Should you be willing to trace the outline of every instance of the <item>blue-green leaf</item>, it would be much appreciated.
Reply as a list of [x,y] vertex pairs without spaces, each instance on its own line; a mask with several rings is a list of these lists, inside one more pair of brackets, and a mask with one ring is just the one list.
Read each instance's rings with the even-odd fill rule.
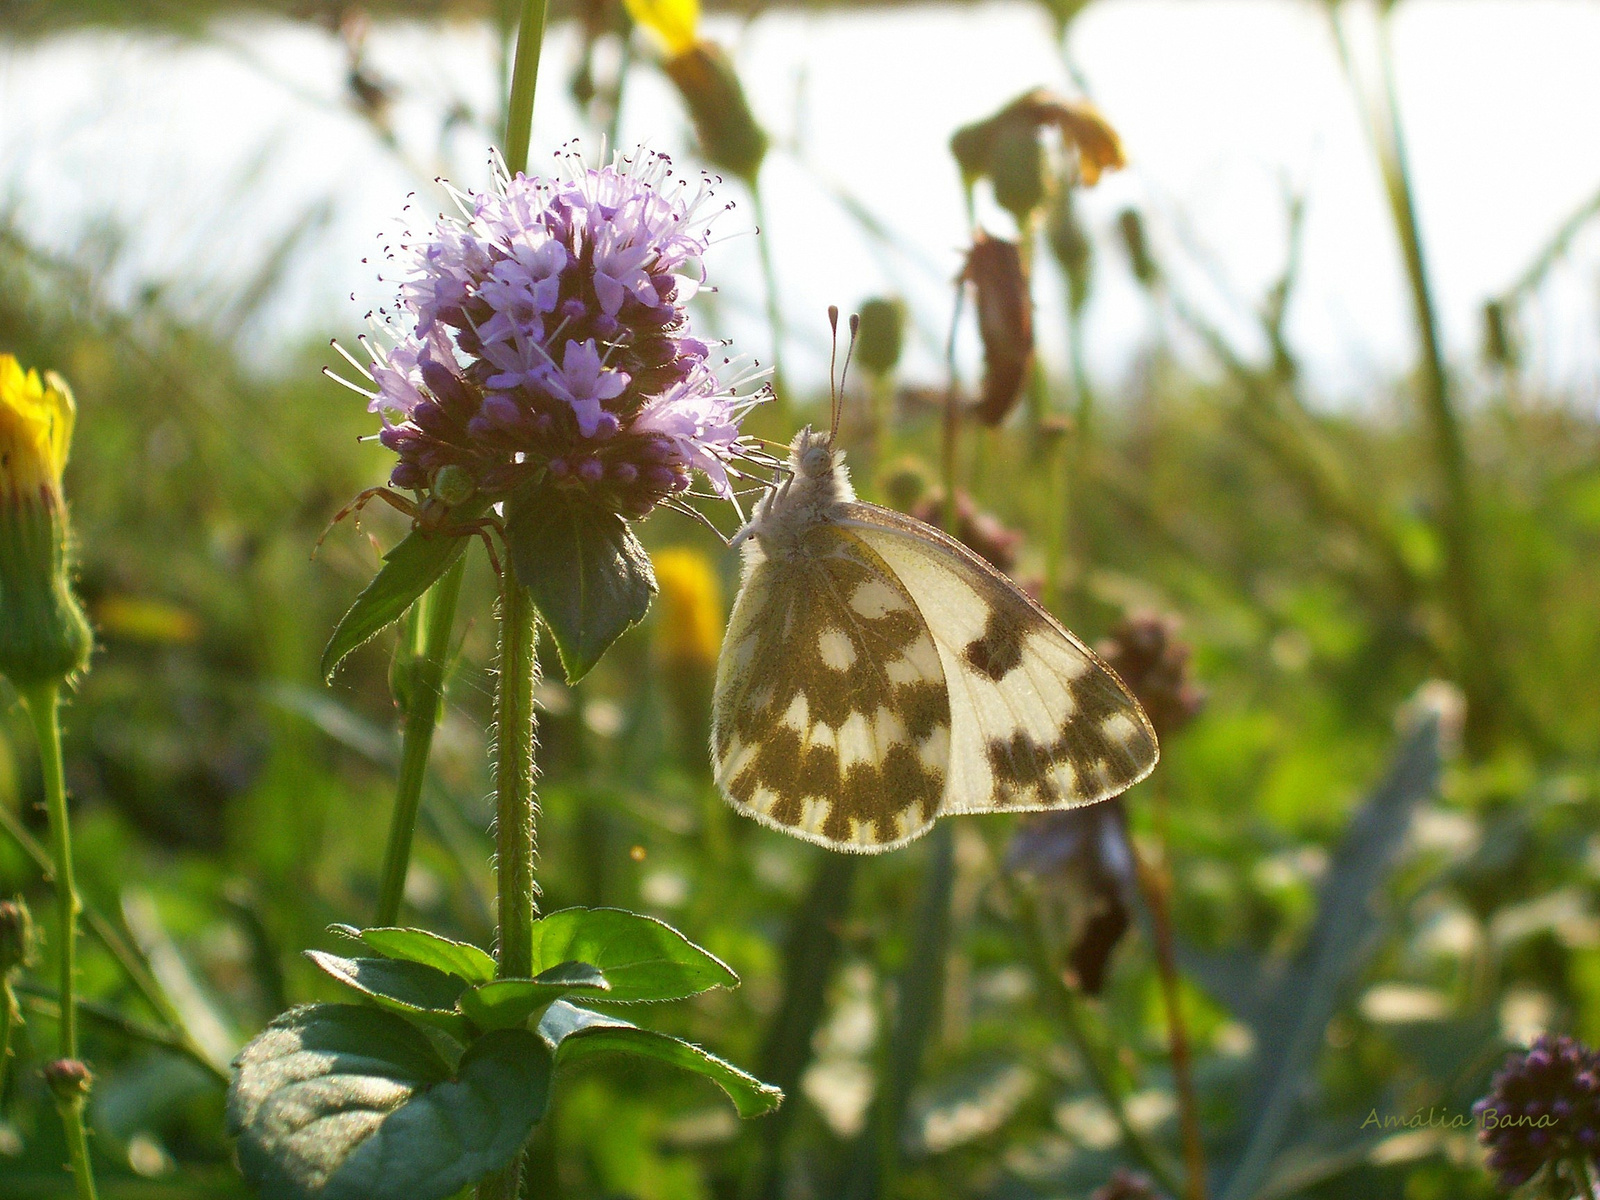
[[241,1052],[228,1099],[228,1126],[237,1139],[240,1170],[264,1200],[443,1200],[510,1162],[547,1109],[553,1053],[542,1039],[524,1030],[497,1030],[475,1041],[453,1073],[418,1030],[399,1017],[365,1006],[313,1005],[284,1013]]
[[532,931],[534,973],[571,961],[593,964],[603,973],[611,988],[605,999],[620,1002],[676,1000],[719,986],[736,987],[739,979],[728,966],[670,926],[651,917],[619,909],[604,908],[588,909],[574,908],[555,912],[535,922]]
[[350,937],[357,938],[386,958],[420,963],[457,976],[469,983],[485,983],[494,979],[496,967],[494,959],[485,951],[474,945],[453,940],[425,930],[409,928],[378,927],[359,930],[346,926],[335,926],[336,930]]
[[516,577],[531,593],[540,614],[554,636],[568,683],[584,676],[623,632],[643,618],[657,587],[650,560],[627,523],[615,513],[578,500],[558,488],[540,487],[517,492],[506,504],[505,539]]
[[[455,534],[415,530],[385,555],[383,567],[360,594],[337,626],[323,654],[321,668],[324,678],[330,678],[346,656],[403,615],[423,592],[437,580],[465,550],[469,538]],[[465,520],[475,517],[476,512],[462,515]]]
[[602,972],[588,963],[568,962],[549,969],[530,979],[509,978],[470,988],[461,994],[457,1005],[481,1029],[524,1027],[530,1018],[542,1013],[554,1001],[568,994],[605,998],[611,987]]
[[463,979],[419,963],[379,958],[347,958],[312,950],[305,953],[320,969],[340,983],[366,996],[380,1006],[438,1027],[463,1040],[470,1034],[465,1021],[457,1009],[457,1000],[468,985]]
[[550,1046],[559,1062],[575,1061],[598,1054],[615,1053],[648,1058],[700,1074],[718,1084],[731,1099],[741,1117],[753,1117],[775,1110],[783,1100],[782,1090],[761,1081],[698,1046],[672,1036],[640,1028],[624,1020],[597,1013],[557,1000],[547,1011],[537,1030]]

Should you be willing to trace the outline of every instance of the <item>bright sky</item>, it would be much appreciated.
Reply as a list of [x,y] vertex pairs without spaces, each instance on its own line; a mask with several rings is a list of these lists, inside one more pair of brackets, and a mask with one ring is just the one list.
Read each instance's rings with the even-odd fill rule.
[[[426,181],[441,170],[468,187],[483,182],[487,137],[469,123],[441,136],[446,114],[461,101],[479,115],[493,110],[498,51],[483,27],[381,26],[368,41],[374,69],[403,88],[395,120],[414,169],[383,148],[342,103],[343,50],[332,37],[302,25],[228,24],[203,43],[96,33],[0,50],[0,197],[19,208],[34,238],[66,250],[108,218],[124,235],[123,287],[165,282],[200,311],[212,311],[308,211],[330,204],[249,331],[258,359],[295,340],[347,331],[388,293],[364,263],[414,187],[424,211],[444,203]],[[1105,379],[1125,373],[1152,336],[1153,320],[1110,237],[1117,211],[1134,203],[1150,212],[1155,240],[1193,298],[1253,347],[1244,311],[1277,276],[1286,250],[1285,195],[1308,195],[1304,266],[1289,329],[1326,396],[1357,399],[1408,366],[1413,352],[1409,311],[1380,188],[1318,0],[1099,0],[1076,24],[1070,50],[1103,110],[1122,132],[1134,165],[1091,194],[1085,210],[1103,251],[1090,327],[1092,368]],[[826,305],[893,291],[908,297],[924,336],[907,369],[932,381],[966,231],[948,134],[1035,84],[1071,89],[1042,9],[1008,1],[975,7],[816,14],[776,11],[744,24],[712,19],[705,32],[730,44],[757,110],[781,147],[766,166],[767,223],[792,339],[785,352],[798,383],[823,379]],[[1400,96],[1450,355],[1464,367],[1475,359],[1481,302],[1516,278],[1564,219],[1600,189],[1600,5],[1578,0],[1405,0],[1392,29]],[[1595,405],[1600,354],[1600,223],[1595,223],[1525,309],[1536,375]],[[756,246],[747,197],[727,185],[738,204],[708,262],[737,346],[767,360]],[[537,107],[535,161],[572,135],[599,146],[565,94],[576,42],[559,28],[548,42]],[[621,136],[676,151],[687,144],[686,120],[671,88],[648,66],[630,75]],[[1063,361],[1058,282],[1041,276],[1035,288],[1045,361]],[[873,242],[833,197],[841,186],[895,233],[899,251]],[[1359,19],[1350,28],[1359,51],[1374,45],[1374,25]]]

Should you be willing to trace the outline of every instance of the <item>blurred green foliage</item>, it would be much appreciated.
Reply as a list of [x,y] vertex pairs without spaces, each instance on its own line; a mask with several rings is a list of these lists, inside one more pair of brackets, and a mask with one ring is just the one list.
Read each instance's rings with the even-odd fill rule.
[[[1362,411],[1313,410],[1281,342],[1264,368],[1223,355],[1220,378],[1198,378],[1158,343],[1121,395],[1100,398],[1092,437],[1048,437],[1026,412],[1004,430],[971,430],[962,467],[975,501],[1026,536],[1017,576],[1050,583],[1047,599],[1091,642],[1133,608],[1179,614],[1209,703],[1127,803],[1141,845],[1165,816],[1207,1148],[1220,1173],[1251,1140],[1252,1082],[1275,1051],[1227,977],[1279,983],[1317,955],[1330,911],[1363,935],[1315,997],[1333,1016],[1313,1028],[1290,1149],[1249,1195],[1426,1199],[1490,1194],[1468,1133],[1363,1130],[1368,1113],[1467,1112],[1508,1041],[1545,1026],[1600,1040],[1600,425],[1568,398],[1489,389],[1465,414],[1487,645],[1466,641],[1453,622],[1427,432],[1414,417],[1409,380]],[[309,554],[332,512],[387,470],[361,403],[319,375],[322,347],[260,374],[216,331],[175,318],[157,293],[113,305],[110,252],[51,258],[10,222],[0,229],[0,347],[69,378],[82,406],[67,484],[99,650],[65,717],[82,889],[97,917],[146,964],[151,986],[135,985],[102,940],[84,940],[85,1056],[95,1065],[94,1147],[108,1199],[242,1196],[223,1129],[220,1072],[240,1044],[290,1003],[339,997],[297,948],[337,949],[330,922],[364,923],[374,904],[397,751],[386,634],[355,653],[329,688],[317,661],[332,628],[404,521],[373,509]],[[1010,820],[963,819],[949,831],[948,949],[937,994],[918,997],[928,1028],[920,1077],[888,1079],[899,982],[913,977],[927,844],[871,861],[840,860],[735,818],[709,785],[700,681],[666,669],[649,621],[575,688],[541,688],[542,906],[619,905],[661,914],[728,963],[746,983],[666,1007],[651,1021],[787,1086],[781,1116],[741,1125],[706,1083],[641,1064],[584,1064],[534,1141],[530,1195],[651,1200],[831,1196],[858,1173],[875,1092],[899,1112],[897,1198],[1085,1196],[1129,1159],[1065,1021],[1062,980],[1030,956],[1030,930],[1000,872]],[[492,929],[486,762],[493,580],[476,545],[407,898],[415,922],[486,946]],[[1422,683],[1487,650],[1503,674],[1493,721],[1473,711],[1469,747],[1384,835],[1385,871],[1341,874],[1364,853],[1354,816],[1397,752],[1396,713]],[[1175,1156],[1177,1133],[1158,980],[1143,931],[1118,950],[1104,995],[1073,1008],[1141,1136]],[[39,1075],[52,1028],[48,990],[34,989],[0,1113],[0,1195],[62,1195],[60,1135]],[[0,808],[38,836],[40,787],[31,737],[9,693],[0,751]],[[939,412],[904,389],[872,433],[877,463],[938,462]],[[0,830],[0,895],[23,894],[48,930],[49,883],[12,836]],[[735,559],[691,522],[666,514],[642,527],[645,542],[711,555],[731,593]],[[1064,382],[1043,381],[1050,413],[1087,412]],[[774,405],[749,428],[787,441]],[[1342,881],[1360,877],[1363,893],[1335,904]]]

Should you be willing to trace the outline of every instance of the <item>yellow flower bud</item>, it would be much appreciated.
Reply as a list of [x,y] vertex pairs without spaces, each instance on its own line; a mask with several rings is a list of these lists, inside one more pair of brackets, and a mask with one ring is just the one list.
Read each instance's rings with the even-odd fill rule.
[[700,8],[698,0],[625,0],[627,11],[635,23],[649,30],[659,40],[666,55],[670,57],[682,54],[695,44]]
[[0,670],[20,689],[61,680],[86,666],[92,641],[88,624],[71,591],[68,572],[69,531],[60,482],[69,452],[76,410],[69,387],[54,373],[25,372],[12,355],[0,355]]

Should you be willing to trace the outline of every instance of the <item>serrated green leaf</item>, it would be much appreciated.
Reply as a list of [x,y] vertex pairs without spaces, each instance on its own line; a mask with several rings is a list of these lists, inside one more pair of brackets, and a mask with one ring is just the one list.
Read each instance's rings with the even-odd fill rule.
[[754,1117],[777,1109],[784,1097],[781,1090],[758,1079],[696,1045],[671,1036],[641,1028],[623,1020],[598,1013],[558,1000],[549,1007],[537,1030],[551,1047],[558,1062],[569,1062],[599,1054],[616,1053],[648,1058],[697,1073],[715,1082],[730,1097],[741,1117]]
[[510,1162],[547,1109],[553,1055],[546,1041],[524,1030],[501,1030],[484,1035],[463,1056],[454,1074],[418,1030],[399,1017],[367,1006],[315,1004],[283,1014],[241,1052],[228,1099],[229,1129],[238,1139],[239,1168],[264,1200],[443,1200]]
[[535,922],[532,931],[534,973],[571,961],[593,964],[602,971],[611,987],[606,1000],[620,1002],[677,1000],[718,986],[737,987],[738,977],[728,966],[666,923],[644,915],[614,908],[575,909],[557,911]]
[[306,956],[332,978],[369,998],[380,1006],[438,1027],[465,1041],[470,1032],[455,1005],[467,985],[463,979],[419,963],[379,958],[347,958],[309,949]]
[[598,969],[587,963],[567,962],[542,972],[536,978],[499,980],[469,989],[461,994],[457,1005],[480,1029],[523,1027],[530,1018],[540,1014],[554,1001],[568,994],[605,998],[610,984]]
[[568,683],[583,677],[621,634],[644,617],[657,586],[650,560],[628,524],[617,514],[577,500],[558,488],[540,487],[519,492],[506,503],[505,539],[516,578],[530,591],[540,615],[554,636]]
[[[321,669],[324,679],[330,679],[344,658],[387,626],[398,620],[465,550],[469,537],[415,529],[385,555],[383,567],[365,588],[339,622],[322,656]],[[464,521],[478,516],[481,509],[461,515]]]
[[409,928],[379,927],[359,930],[346,926],[337,926],[338,931],[360,940],[386,958],[420,963],[457,976],[470,983],[484,983],[494,980],[496,967],[493,957],[477,946],[453,940],[425,930]]

